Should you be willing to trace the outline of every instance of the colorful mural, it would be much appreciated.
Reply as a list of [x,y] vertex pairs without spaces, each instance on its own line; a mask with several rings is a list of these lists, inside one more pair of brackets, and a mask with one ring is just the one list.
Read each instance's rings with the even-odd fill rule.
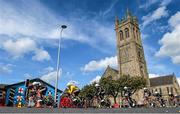
[[[21,108],[22,107],[34,107],[38,108],[45,107],[52,107],[54,104],[54,87],[51,85],[45,82],[38,78],[35,78],[37,79],[27,80],[23,82],[18,83],[6,86],[7,91],[6,98],[5,102],[7,106],[12,106]],[[63,91],[58,90],[57,100],[57,104],[59,102],[60,94]]]

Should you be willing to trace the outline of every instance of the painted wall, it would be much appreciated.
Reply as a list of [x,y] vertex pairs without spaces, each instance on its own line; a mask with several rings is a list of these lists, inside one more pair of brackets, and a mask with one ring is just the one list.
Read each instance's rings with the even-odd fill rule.
[[[12,86],[7,88],[6,99],[6,105],[8,105],[9,101],[8,103],[10,93],[10,89],[13,88],[15,88],[14,103],[15,104],[17,100],[17,96],[22,96],[23,98],[23,102],[24,104],[24,100],[26,88],[24,84],[18,84],[20,85]],[[19,88],[23,88],[23,93],[19,94],[21,93],[18,93],[18,90]]]
[[[8,105],[9,101],[10,90],[11,88],[15,88],[14,103],[12,104],[16,104],[17,102],[17,96],[22,96],[23,100],[22,98],[22,103],[25,104],[26,103],[25,100],[25,93],[26,95],[25,91],[27,90],[27,87],[25,87],[25,84],[18,84],[14,86],[9,86],[7,89],[6,97],[5,104]],[[55,93],[54,92],[54,88],[51,87],[45,84],[44,84],[47,88],[47,90],[45,94],[47,96],[49,91],[50,93],[51,91],[53,98]],[[21,93],[18,92],[19,88],[23,88],[23,92]],[[58,102],[59,104],[60,95],[61,95],[59,91],[58,93]]]

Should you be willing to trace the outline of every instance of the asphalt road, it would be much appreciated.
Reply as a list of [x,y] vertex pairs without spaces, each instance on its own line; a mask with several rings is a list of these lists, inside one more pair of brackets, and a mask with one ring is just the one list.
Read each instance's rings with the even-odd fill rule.
[[0,107],[0,113],[178,113],[180,114],[180,107],[172,108],[127,108],[111,109],[99,109],[89,108],[85,109],[71,108],[72,109],[68,108],[61,108],[59,109],[55,108],[57,109],[49,108],[22,108],[6,107]]

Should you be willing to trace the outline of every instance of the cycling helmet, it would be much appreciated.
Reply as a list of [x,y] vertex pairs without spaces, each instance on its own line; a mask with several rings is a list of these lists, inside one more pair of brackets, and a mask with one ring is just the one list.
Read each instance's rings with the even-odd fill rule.
[[95,87],[99,87],[100,85],[99,84],[95,84]]
[[158,92],[156,91],[153,93],[158,94]]
[[124,89],[125,90],[127,90],[129,88],[125,86]]
[[167,94],[171,95],[173,93],[170,92]]
[[147,88],[145,87],[142,89],[147,90]]

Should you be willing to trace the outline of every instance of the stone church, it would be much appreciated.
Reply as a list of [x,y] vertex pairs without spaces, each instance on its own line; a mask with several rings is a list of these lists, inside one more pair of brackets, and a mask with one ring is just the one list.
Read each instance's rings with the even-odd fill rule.
[[[142,43],[140,30],[138,22],[137,17],[133,16],[129,10],[127,10],[126,14],[127,15],[120,20],[116,17],[115,24],[116,37],[117,45],[117,52],[118,66],[118,70],[114,69],[109,66],[108,66],[103,75],[103,77],[107,77],[110,76],[114,79],[116,80],[117,79],[121,76],[126,75],[135,76],[139,76],[144,77],[147,81],[147,86],[151,91],[153,93],[156,91],[160,92],[165,99],[169,98],[168,97],[168,93],[170,92],[174,94],[175,95],[180,95],[180,87],[177,80],[175,75],[171,74],[166,76],[162,76],[154,78],[149,78],[147,68],[146,62],[144,54],[143,44]],[[141,89],[140,91],[136,93],[133,97],[137,100],[139,100],[143,98],[143,92]]]

